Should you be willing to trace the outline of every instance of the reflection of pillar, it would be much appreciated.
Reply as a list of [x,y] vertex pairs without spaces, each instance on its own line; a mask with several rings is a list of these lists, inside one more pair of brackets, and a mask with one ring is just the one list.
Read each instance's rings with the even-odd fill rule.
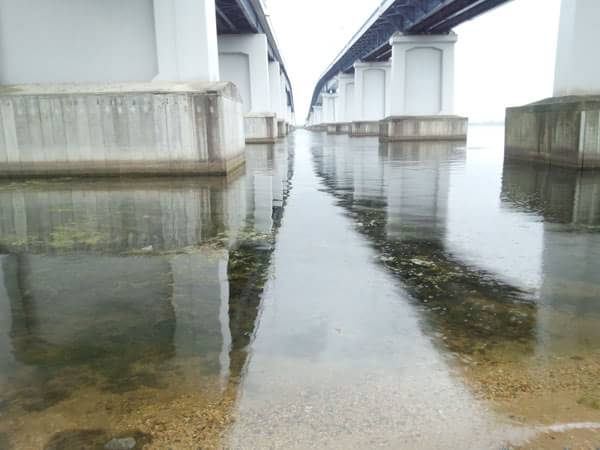
[[390,91],[391,115],[422,115],[453,114],[454,80],[454,47],[457,37],[454,33],[446,35],[419,36],[409,35],[396,35],[391,39],[392,51],[391,87]]
[[[600,285],[598,281],[598,267],[600,263],[600,235],[594,231],[600,224],[600,174],[593,171],[580,171],[539,165],[505,164],[503,174],[502,199],[505,204],[531,215],[542,215],[544,220],[542,260],[539,265],[542,276],[541,285],[538,292],[537,333],[537,351],[541,354],[552,352],[573,352],[600,347],[600,329],[597,324],[600,319]],[[574,228],[574,232],[567,232]]]
[[262,34],[241,34],[239,35],[222,35],[218,36],[220,73],[222,81],[232,81],[237,87],[243,99],[245,112],[260,113],[271,113],[271,104],[268,59],[268,47],[266,35]]
[[217,45],[217,35],[215,15],[215,0],[154,0],[154,15],[158,66],[159,72],[157,78],[163,80],[190,80],[217,81],[219,77],[219,63]]
[[[181,179],[177,181],[166,180],[114,182],[101,182],[96,185],[73,185],[71,189],[15,190],[0,192],[0,234],[8,242],[17,241],[19,250],[50,252],[61,246],[63,250],[93,249],[107,251],[124,251],[152,246],[154,250],[166,250],[199,244],[214,237],[226,227],[230,232],[239,229],[246,216],[247,207],[244,193],[245,185],[240,177],[223,180],[207,179],[202,182]],[[76,232],[81,240],[71,236],[70,231]]]
[[24,364],[44,366],[88,362],[103,356],[114,358],[124,369],[151,352],[166,359],[172,356],[174,323],[173,309],[169,300],[172,292],[169,265],[163,258],[131,258],[96,254],[89,256],[61,256],[19,255],[15,260],[15,270],[5,271],[5,284],[12,287],[13,295],[9,292],[12,320],[11,336],[16,358]]
[[4,386],[16,364],[16,361],[13,354],[14,353],[10,338],[11,331],[13,327],[12,320],[13,315],[11,309],[11,297],[18,297],[9,291],[16,288],[16,277],[17,257],[13,255],[0,255],[0,390]]
[[[178,255],[170,261],[173,280],[173,302],[176,326],[174,340],[177,358],[190,359],[192,368],[218,368],[223,380],[229,376],[229,353],[231,345],[231,336],[229,326],[229,288],[227,270],[228,258],[226,252],[207,251],[188,255]],[[202,364],[195,363],[192,358],[202,358]],[[189,373],[188,376],[193,380],[199,374]]]
[[457,144],[450,142],[401,142],[384,144],[384,153],[388,162],[385,166],[384,184],[387,188],[387,236],[396,239],[442,239],[446,231],[450,174],[450,166],[446,163],[450,154],[455,150]]

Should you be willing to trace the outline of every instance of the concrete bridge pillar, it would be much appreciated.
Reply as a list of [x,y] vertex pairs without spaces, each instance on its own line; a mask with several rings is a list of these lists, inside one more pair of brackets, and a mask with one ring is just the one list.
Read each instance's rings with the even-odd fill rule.
[[349,123],[353,121],[355,117],[355,79],[354,74],[340,74],[338,77],[338,86],[339,106],[338,110],[339,116],[339,121],[343,123]]
[[457,40],[456,34],[451,33],[446,35],[412,35],[396,34],[391,38],[392,54],[391,85],[389,91],[389,96],[391,115],[381,125],[381,139],[385,141],[427,139],[466,139],[467,119],[454,116],[454,47]]
[[277,113],[278,120],[284,117],[282,106],[283,102],[282,98],[283,94],[281,90],[281,72],[280,63],[277,61],[270,61],[269,64],[269,81],[270,85],[271,105],[270,111]]
[[379,133],[379,121],[385,118],[390,113],[389,90],[391,79],[391,64],[388,62],[358,62],[354,64],[355,72],[354,98],[355,104],[355,119],[353,122],[351,133],[352,136],[377,136]]
[[600,95],[600,60],[598,56],[598,44],[600,40],[600,2],[593,0],[563,0],[561,7],[560,25],[556,59],[554,90],[554,97],[559,97],[571,95]]
[[398,34],[391,38],[392,54],[391,85],[389,90],[392,115],[420,115],[418,116],[453,114],[454,110],[454,46],[458,37],[452,33],[447,35],[436,35],[418,36]]
[[194,80],[211,81],[219,81],[219,64],[215,15],[215,0],[154,0],[154,15],[158,68],[157,80],[180,81],[190,81]]
[[323,108],[323,123],[327,124],[331,124],[335,122],[336,112],[336,102],[337,94],[322,94]]
[[281,90],[281,83],[282,77],[280,63],[276,61],[271,61],[269,64],[269,78],[271,98],[271,111],[276,114],[277,126],[277,136],[281,138],[287,136],[286,127],[287,108],[284,108],[284,104],[286,103],[283,98],[286,92]]
[[271,87],[269,77],[268,42],[265,34],[240,34],[236,35],[218,35],[219,61],[221,80],[232,81],[239,89],[244,105],[246,143],[271,143],[277,140],[277,122],[276,113],[272,111],[271,96]]
[[540,161],[548,164],[579,168],[600,168],[600,64],[597,47],[600,40],[600,2],[593,0],[562,0],[561,12],[555,74],[554,97],[529,105],[507,109],[506,122],[505,157],[511,159]]
[[319,126],[323,124],[322,115],[322,106],[314,106],[313,108],[314,124],[315,126]]

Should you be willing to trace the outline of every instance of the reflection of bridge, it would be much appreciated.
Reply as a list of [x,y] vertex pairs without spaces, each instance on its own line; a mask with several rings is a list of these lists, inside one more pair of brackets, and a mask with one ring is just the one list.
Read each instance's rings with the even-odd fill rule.
[[[260,223],[260,232],[270,235],[275,232],[287,192],[289,162],[285,149],[262,146],[254,149],[248,160],[248,173],[229,181],[208,179],[108,181],[44,184],[37,188],[20,187],[0,192],[2,248],[10,255],[0,256],[0,310],[3,318],[0,348],[7,349],[0,360],[2,376],[22,370],[22,365],[35,367],[43,371],[48,367],[92,364],[108,371],[117,366],[123,379],[136,365],[174,361],[185,368],[186,382],[194,383],[200,373],[219,372],[225,381],[230,375],[239,376],[245,360],[245,349],[252,332],[260,301],[260,280],[267,269],[271,250],[267,247],[255,250],[245,235],[253,235],[256,223]],[[228,243],[217,245],[225,235]],[[111,374],[105,382],[115,382]]]
[[[452,28],[506,2],[508,0],[385,0],[353,37],[325,71],[315,87],[306,124],[333,133],[348,133],[354,136],[379,136],[381,140],[466,138],[466,120],[454,116],[454,46],[457,40]],[[596,43],[600,37],[597,25],[600,20],[600,6],[596,0],[563,0],[555,75],[554,98],[539,105],[509,109],[507,116],[507,157],[540,160],[563,165],[594,168],[599,163],[600,143],[598,139],[600,106],[597,96],[600,92],[600,65],[594,56]]]
[[[512,209],[541,216],[544,220],[543,237],[543,249],[539,265],[542,273],[540,292],[541,306],[538,316],[539,341],[541,350],[582,348],[595,349],[600,348],[600,330],[597,325],[600,315],[600,287],[597,283],[600,239],[600,235],[597,231],[600,226],[600,174],[593,172],[576,172],[568,169],[506,164],[503,171],[502,202]],[[576,236],[569,231],[577,231]]]
[[[424,325],[433,336],[446,336],[442,344],[451,347],[453,351],[470,354],[477,348],[518,340],[533,348],[535,336],[531,334],[537,319],[535,307],[521,290],[501,280],[492,273],[462,260],[448,249],[447,228],[451,171],[454,165],[464,162],[464,150],[456,142],[432,142],[379,143],[379,151],[371,145],[358,146],[346,145],[343,152],[336,151],[334,144],[314,149],[316,171],[343,207],[347,209],[358,225],[357,229],[366,236],[382,255],[383,264],[402,281],[403,285],[420,304],[425,318]],[[336,140],[349,139],[343,137],[327,138]]]

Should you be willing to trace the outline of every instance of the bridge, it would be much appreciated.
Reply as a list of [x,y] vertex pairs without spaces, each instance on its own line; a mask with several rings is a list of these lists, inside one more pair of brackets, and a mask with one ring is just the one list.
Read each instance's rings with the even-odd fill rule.
[[[309,127],[337,134],[347,133],[354,137],[378,136],[381,141],[444,139],[449,140],[467,140],[467,118],[456,116],[454,110],[454,46],[458,38],[452,29],[510,0],[384,0],[326,69],[315,86],[306,123]],[[600,97],[600,67],[593,44],[600,39],[600,2],[593,0],[562,0],[559,40],[555,74],[554,97],[537,104],[507,110],[506,154],[508,158],[543,161],[549,163],[583,168],[600,167]]]
[[263,4],[260,0],[39,0],[0,0],[0,176],[61,175],[117,175],[125,173],[161,174],[176,173],[224,174],[235,170],[243,163],[246,144],[273,143],[287,134],[295,120],[293,91],[285,64]]
[[[286,136],[295,121],[294,97],[289,75],[262,0],[22,0],[0,0],[0,176],[163,174],[227,174],[244,165],[246,144],[270,144]],[[329,66],[315,86],[307,126],[353,136],[377,136],[383,141],[426,139],[466,140],[468,120],[454,112],[454,47],[458,38],[452,28],[509,0],[384,0]],[[578,167],[600,167],[600,64],[595,47],[600,38],[600,3],[596,0],[563,0],[553,100],[507,110],[506,156]]]

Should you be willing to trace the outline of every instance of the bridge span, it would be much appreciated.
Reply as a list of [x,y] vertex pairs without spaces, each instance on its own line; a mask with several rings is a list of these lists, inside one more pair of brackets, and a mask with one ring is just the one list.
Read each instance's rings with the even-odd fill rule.
[[[396,141],[420,139],[467,140],[467,118],[454,115],[454,47],[458,38],[453,28],[509,1],[505,0],[384,0],[326,69],[316,84],[306,122],[307,126],[335,133],[347,133],[354,137],[377,136],[383,141]],[[507,110],[506,154],[508,158],[544,161],[548,163],[578,167],[600,167],[600,67],[594,46],[600,39],[600,2],[593,0],[562,0],[555,78],[554,97],[537,104]]]

